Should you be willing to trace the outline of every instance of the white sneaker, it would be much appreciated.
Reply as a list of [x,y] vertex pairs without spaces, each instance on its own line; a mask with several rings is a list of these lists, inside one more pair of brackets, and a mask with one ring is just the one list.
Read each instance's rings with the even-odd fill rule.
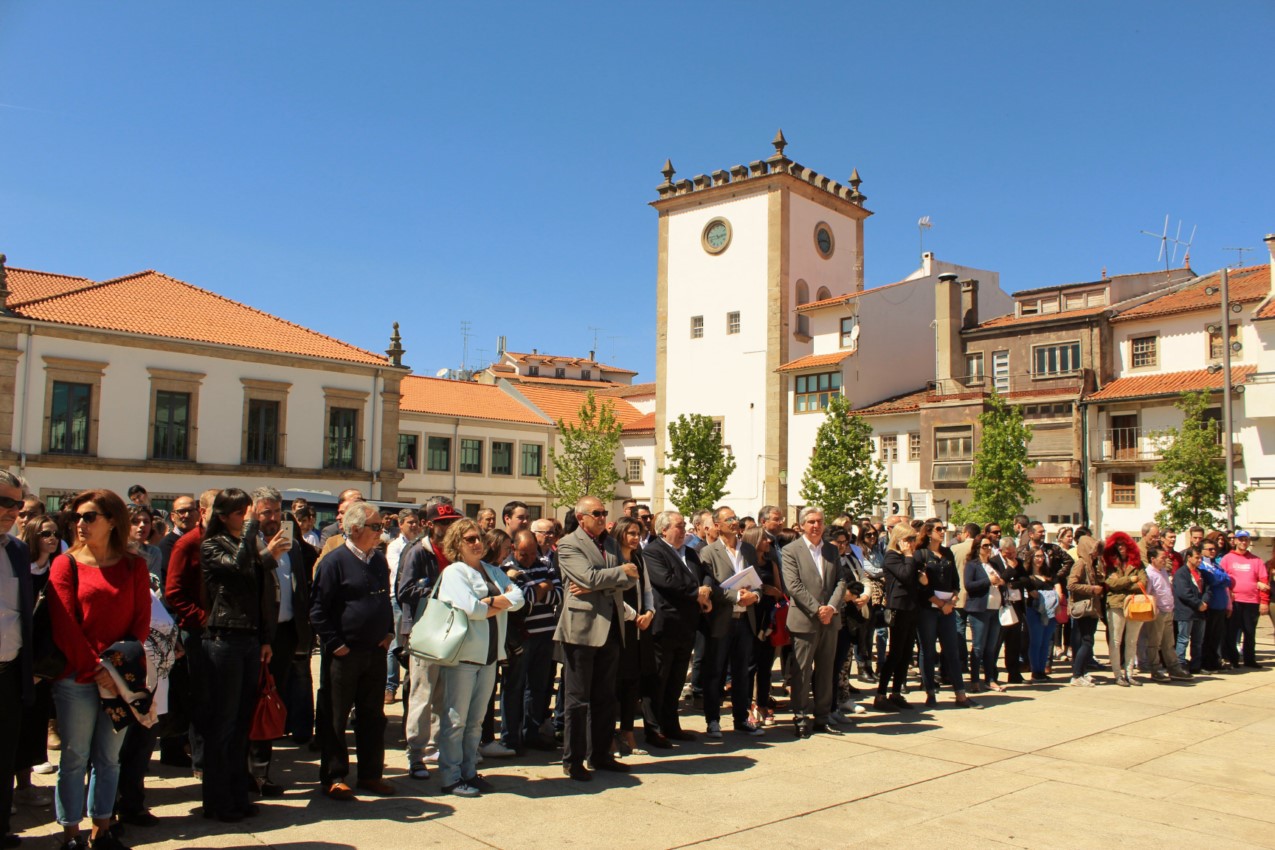
[[50,775],[57,772],[57,766],[47,761],[46,762],[36,765],[32,768],[34,773],[44,775]]
[[855,703],[851,710],[852,715],[857,715],[866,714],[866,708],[858,703]]
[[424,760],[427,765],[436,765],[439,761],[439,751],[435,751],[425,755]]
[[735,731],[744,733],[753,737],[759,737],[764,735],[764,731],[761,725],[750,719],[741,724],[736,724]]
[[708,723],[706,733],[707,737],[715,739],[720,739],[723,737],[719,721],[713,721]]
[[1090,680],[1082,676],[1083,677],[1073,677],[1070,681],[1070,685],[1074,687],[1095,687],[1094,683]]
[[494,740],[480,747],[479,751],[484,757],[501,758],[507,758],[516,755],[515,750],[507,747],[498,740]]
[[854,708],[857,705],[855,696],[851,696],[837,706],[842,711],[852,712]]

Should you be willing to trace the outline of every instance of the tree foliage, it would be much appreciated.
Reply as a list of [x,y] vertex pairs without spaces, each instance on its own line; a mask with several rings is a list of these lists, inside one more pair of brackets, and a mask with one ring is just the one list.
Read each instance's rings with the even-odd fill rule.
[[973,522],[983,525],[994,522],[1006,528],[1010,527],[1013,518],[1034,501],[1034,490],[1026,471],[1037,465],[1027,456],[1032,430],[1024,421],[1021,407],[1008,405],[996,391],[988,399],[987,408],[979,416],[981,439],[973,461],[973,468],[968,484],[972,497],[969,505],[957,501],[953,506],[948,520],[953,523]]
[[873,450],[871,426],[861,417],[851,415],[848,399],[837,392],[831,397],[824,421],[819,428],[811,458],[803,477],[800,495],[806,504],[817,506],[830,518],[845,513],[853,517],[869,516],[886,498],[886,479],[884,466]]
[[606,506],[613,500],[616,483],[620,480],[615,463],[615,456],[621,445],[621,425],[615,416],[613,403],[609,400],[599,407],[593,392],[589,391],[579,411],[579,425],[568,425],[561,418],[557,422],[562,451],[551,446],[549,450],[549,463],[539,480],[540,486],[550,498],[554,507],[573,506],[584,496],[595,496]]
[[[1181,427],[1155,432],[1150,436],[1160,450],[1162,459],[1147,480],[1160,491],[1163,508],[1154,517],[1162,528],[1185,529],[1193,525],[1216,528],[1226,517],[1226,501],[1227,483],[1224,459],[1224,448],[1219,439],[1219,423],[1206,415],[1210,402],[1210,394],[1206,391],[1184,393],[1175,406],[1184,413]],[[1235,495],[1236,507],[1249,497],[1249,489],[1237,489]]]
[[672,483],[669,499],[687,517],[696,511],[716,506],[726,492],[726,483],[736,467],[736,460],[726,449],[711,417],[698,414],[683,414],[669,425],[668,466],[660,469],[660,473],[670,478]]

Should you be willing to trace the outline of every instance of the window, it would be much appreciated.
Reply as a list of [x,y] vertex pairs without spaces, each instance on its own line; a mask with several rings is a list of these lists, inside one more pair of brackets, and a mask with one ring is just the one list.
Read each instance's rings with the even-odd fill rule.
[[418,454],[419,437],[415,434],[399,434],[398,443],[398,460],[397,464],[399,469],[414,470],[418,468],[417,458]]
[[726,323],[726,333],[729,335],[739,334],[741,326],[741,315],[739,311],[727,312]]
[[1030,301],[1019,302],[1019,313],[1021,316],[1036,315],[1039,311],[1039,300],[1034,300]]
[[542,474],[543,456],[543,446],[539,444],[524,443],[521,447],[521,475],[531,477],[538,477]]
[[883,463],[898,462],[898,442],[897,435],[882,435],[880,438],[880,458]]
[[1024,419],[1032,420],[1037,419],[1071,419],[1073,406],[1069,401],[1063,403],[1041,404],[1034,404],[1022,406]]
[[1078,372],[1081,368],[1080,347],[1079,341],[1054,345],[1038,346],[1033,348],[1034,368],[1034,378],[1050,377]]
[[913,432],[908,435],[909,442],[908,461],[919,461],[921,457],[921,436],[920,432]]
[[714,417],[712,423],[712,432],[714,436],[719,443],[723,441],[723,435],[724,417]]
[[491,475],[513,475],[513,464],[514,444],[510,442],[493,440],[491,444]]
[[164,391],[156,391],[155,396],[155,416],[153,426],[152,458],[163,460],[188,460],[188,446],[191,429],[191,393]]
[[858,334],[856,332],[857,323],[855,317],[845,317],[840,320],[840,347],[845,348],[851,348],[856,346]]
[[244,460],[245,464],[273,466],[279,463],[279,427],[281,406],[279,401],[265,399],[249,398],[248,406]]
[[[1210,325],[1207,330],[1208,342],[1208,356],[1210,360],[1221,361],[1223,357],[1223,350],[1220,327],[1216,325]],[[1239,342],[1239,329],[1237,325],[1228,323],[1229,331],[1228,330],[1229,340],[1232,345],[1232,360],[1239,358],[1241,352],[1235,351],[1235,344]]]
[[329,409],[326,460],[325,467],[333,469],[356,469],[359,455],[358,436],[358,409],[352,408],[333,407]]
[[691,324],[690,335],[692,339],[699,339],[703,337],[704,325],[704,320],[702,315],[691,317]]
[[1137,505],[1137,473],[1112,473],[1111,478],[1110,505]]
[[581,380],[591,380],[591,369],[586,369],[581,370]]
[[808,284],[803,280],[798,280],[796,284],[796,302],[797,306],[805,304],[810,301]]
[[992,359],[992,365],[994,388],[997,393],[1004,394],[1010,391],[1009,352],[1003,350],[993,352]]
[[796,322],[794,331],[794,335],[807,341],[811,340],[810,339],[809,315],[801,314],[796,315]]
[[428,436],[427,443],[426,470],[432,472],[447,472],[451,470],[450,454],[451,450],[451,437]]
[[482,474],[483,440],[475,439],[461,438],[460,443],[460,450],[459,471],[464,473]]
[[940,427],[935,429],[935,459],[940,461],[970,459],[973,455],[973,426]]
[[630,458],[626,460],[626,477],[625,479],[627,483],[638,483],[642,482],[643,464],[642,458]]
[[821,411],[828,407],[832,395],[841,391],[841,374],[837,372],[816,374],[796,376],[794,410],[799,413]]
[[49,421],[48,452],[62,454],[90,454],[89,441],[91,401],[93,387],[88,384],[54,381],[52,385],[52,405]]
[[559,379],[566,378],[566,371],[564,367],[556,367],[554,371],[554,377]]
[[1136,368],[1156,367],[1158,360],[1158,336],[1147,336],[1130,339],[1131,355],[1131,367]]
[[479,512],[482,508],[482,502],[467,502],[464,503],[463,512],[467,518],[476,520]]
[[984,367],[984,355],[981,351],[976,353],[970,353],[966,355],[966,381],[967,385],[982,385],[985,376]]
[[527,374],[531,377],[535,377],[539,376],[539,365],[529,365]]

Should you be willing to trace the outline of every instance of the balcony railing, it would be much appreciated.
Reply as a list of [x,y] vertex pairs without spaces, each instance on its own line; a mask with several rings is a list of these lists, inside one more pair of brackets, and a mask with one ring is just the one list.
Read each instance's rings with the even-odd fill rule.
[[361,468],[361,462],[363,446],[363,440],[350,437],[335,437],[329,436],[325,438],[324,451],[324,467],[328,469],[343,469],[356,470]]
[[271,466],[282,465],[286,450],[286,441],[287,435],[283,433],[261,435],[249,434],[244,465],[265,466]]
[[1064,393],[1071,392],[1079,394],[1085,385],[1088,369],[1061,373],[1035,373],[1031,372],[994,375],[983,373],[957,376],[936,380],[930,388],[935,398],[989,394],[994,390],[1004,395],[1050,392]]
[[[1123,427],[1100,430],[1099,435],[1100,443],[1096,459],[1101,462],[1142,461],[1155,461],[1160,459],[1164,450],[1167,446],[1165,438],[1161,438],[1153,431],[1147,431],[1139,427]],[[1238,441],[1233,444],[1233,452],[1237,460],[1242,458],[1242,448]],[[1219,428],[1218,445],[1223,445]]]

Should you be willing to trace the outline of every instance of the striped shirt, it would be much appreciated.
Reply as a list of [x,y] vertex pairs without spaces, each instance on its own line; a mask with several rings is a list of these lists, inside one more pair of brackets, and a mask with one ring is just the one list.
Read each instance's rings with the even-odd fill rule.
[[[563,597],[563,589],[560,574],[552,553],[539,559],[529,568],[524,568],[511,556],[502,567],[506,570],[519,570],[521,574],[515,581],[526,601],[526,613],[523,628],[527,635],[551,633],[555,630]],[[550,581],[551,588],[542,601],[536,601],[537,597],[535,586],[544,581]]]

